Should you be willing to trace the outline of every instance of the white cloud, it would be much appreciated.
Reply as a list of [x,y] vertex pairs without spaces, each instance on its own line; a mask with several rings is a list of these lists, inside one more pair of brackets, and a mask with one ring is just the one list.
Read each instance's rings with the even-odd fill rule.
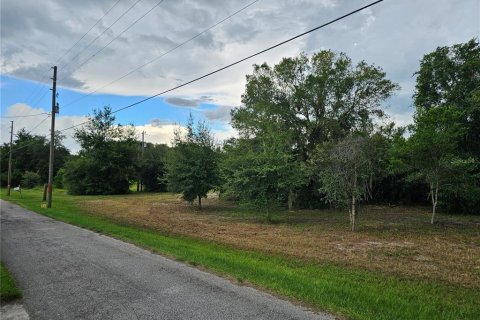
[[[4,116],[13,117],[11,116],[26,115],[36,115],[32,117],[12,118],[1,118],[1,143],[8,143],[10,138],[10,121],[14,120],[14,134],[23,128],[24,129],[34,135],[47,136],[49,139],[51,123],[50,116],[46,115],[47,111],[41,108],[34,108],[25,104],[18,103],[8,107]],[[58,131],[85,122],[88,118],[84,116],[68,116],[56,115],[55,130]],[[74,130],[66,130],[68,131],[62,132],[66,137],[63,144],[74,153],[78,152],[80,148],[78,144],[73,137]],[[40,115],[35,114],[44,113]]]
[[[145,141],[150,143],[159,144],[164,144],[172,146],[172,142],[174,135],[175,130],[180,130],[184,133],[186,131],[185,127],[178,124],[167,123],[165,122],[159,126],[155,124],[158,123],[159,119],[154,119],[153,124],[147,124],[143,125],[135,126],[137,132],[140,140],[142,130],[146,132]],[[230,126],[226,125],[221,128],[210,129],[215,141],[220,144],[225,140],[233,137],[237,137],[238,135],[237,131]]]

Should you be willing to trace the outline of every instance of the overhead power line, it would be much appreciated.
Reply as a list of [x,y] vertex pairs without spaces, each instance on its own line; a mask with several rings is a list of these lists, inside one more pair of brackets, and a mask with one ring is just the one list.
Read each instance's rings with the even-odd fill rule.
[[142,0],[138,0],[135,2],[124,12],[109,26],[101,33],[96,37],[85,47],[79,52],[66,64],[62,66],[62,69],[66,69],[66,67],[72,63],[75,60],[84,52],[104,34],[109,30],[123,17],[137,5]]
[[[115,37],[111,40],[105,45],[90,56],[76,67],[74,71],[78,70],[79,69],[95,57],[121,36],[130,29],[137,23],[141,20],[151,12],[162,3],[164,2],[164,0],[160,0],[152,7],[141,16],[138,18],[126,28]],[[66,77],[62,77],[60,81],[64,79]]]
[[[115,4],[106,11],[101,18],[96,21],[94,25],[86,32],[81,36],[81,38],[76,41],[63,55],[56,59],[55,65],[57,63],[68,54],[85,36],[92,31],[94,27],[98,25],[103,18],[112,10],[118,5],[121,0],[118,0]],[[46,76],[38,83],[36,88],[32,90],[31,94],[27,97],[26,102],[32,99],[36,96],[42,91],[37,89],[41,89],[41,85],[48,79],[48,76]],[[41,100],[46,93],[45,92],[40,99]]]
[[[120,108],[112,112],[114,114],[145,102],[154,98],[165,94],[178,89],[222,71],[254,57],[276,48],[301,37],[320,29],[339,21],[384,1],[385,0],[378,0],[341,16],[323,24],[297,35],[248,56],[229,64],[225,66],[181,84],[148,97],[140,100],[136,102]],[[61,130],[61,132],[86,124],[92,120],[88,120],[84,122]]]
[[174,47],[151,60],[150,60],[139,66],[110,82],[74,100],[69,102],[62,107],[65,108],[78,102],[99,91],[100,90],[105,88],[123,79],[137,71],[152,63],[157,61],[166,55],[172,52],[190,42],[194,40],[232,17],[243,11],[259,1],[261,0],[256,0],[251,2],[245,6],[229,15],[221,20],[212,25],[206,29],[185,41],[179,44]]
[[100,19],[86,32],[82,35],[82,37],[75,42],[62,56],[58,58],[54,64],[56,64],[64,57],[89,33],[96,26],[97,26],[104,17],[119,4],[121,0],[117,0],[114,5],[108,9]]
[[48,113],[44,112],[42,113],[41,113],[26,115],[10,116],[0,116],[0,118],[22,118],[36,116],[47,114],[48,116]]

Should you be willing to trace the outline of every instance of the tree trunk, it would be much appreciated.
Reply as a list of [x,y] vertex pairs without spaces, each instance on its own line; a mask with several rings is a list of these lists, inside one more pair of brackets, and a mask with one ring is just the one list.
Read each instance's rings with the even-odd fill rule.
[[291,211],[292,211],[293,203],[293,192],[290,188],[289,190],[288,199],[288,210]]
[[198,202],[199,210],[202,210],[201,197],[202,196],[198,195]]
[[357,208],[356,207],[356,201],[357,181],[357,177],[356,166],[354,166],[353,189],[352,187],[352,191],[351,206],[350,216],[351,215],[350,219],[351,225],[351,231],[355,231],[355,222]]
[[435,187],[433,183],[430,184],[431,188],[432,209],[431,223],[433,226],[435,217],[436,212],[436,208],[438,201],[438,179],[437,181]]
[[47,191],[47,184],[44,184],[44,186],[42,200],[44,202],[46,201]]
[[350,219],[351,225],[351,231],[355,231],[355,226],[356,210],[357,210],[356,206],[356,202],[355,195],[352,195],[351,209],[350,214],[351,215]]

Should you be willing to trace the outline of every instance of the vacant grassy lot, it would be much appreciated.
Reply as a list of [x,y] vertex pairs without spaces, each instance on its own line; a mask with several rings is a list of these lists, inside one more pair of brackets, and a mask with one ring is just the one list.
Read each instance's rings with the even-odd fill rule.
[[229,245],[244,249],[253,250],[312,261],[364,269],[409,278],[438,280],[463,286],[480,288],[480,216],[452,216],[440,215],[436,224],[432,227],[429,222],[429,208],[416,208],[377,206],[364,207],[360,214],[358,231],[354,233],[349,231],[348,222],[348,214],[333,210],[310,210],[275,213],[275,224],[263,223],[262,215],[246,209],[242,210],[216,198],[210,198],[205,201],[203,211],[198,211],[196,207],[182,201],[177,195],[167,194],[120,196],[96,199],[80,200],[81,206],[89,212],[127,223],[150,228],[171,234],[182,235]]
[[25,191],[22,200],[17,193],[10,200],[48,216],[140,245],[149,249],[230,277],[234,281],[245,282],[305,303],[309,306],[354,319],[478,319],[480,314],[480,292],[478,263],[479,255],[478,217],[440,217],[438,226],[428,225],[428,209],[383,208],[372,207],[362,213],[359,233],[348,232],[347,215],[333,211],[280,212],[275,214],[275,224],[266,224],[252,211],[238,209],[217,199],[208,200],[204,211],[198,212],[196,208],[182,202],[174,195],[133,194],[128,196],[74,197],[57,190],[54,197],[54,209],[40,208],[41,190]]
[[21,298],[21,292],[17,287],[14,280],[9,273],[5,266],[0,261],[0,302],[4,303],[10,301]]

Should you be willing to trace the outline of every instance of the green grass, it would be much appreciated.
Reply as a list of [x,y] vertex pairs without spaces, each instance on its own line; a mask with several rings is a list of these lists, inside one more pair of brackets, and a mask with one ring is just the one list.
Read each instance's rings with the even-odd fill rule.
[[[23,199],[17,194],[12,195],[9,200],[47,216],[123,240],[194,265],[200,266],[244,283],[248,283],[307,304],[315,309],[327,311],[353,319],[480,319],[480,293],[472,289],[437,282],[413,280],[378,274],[368,271],[303,261],[233,248],[211,242],[171,235],[127,225],[89,214],[80,208],[77,201],[86,197],[69,196],[57,189],[54,195],[54,209],[40,208],[41,190],[23,190]],[[7,198],[2,194],[2,200]]]
[[0,302],[6,302],[21,298],[21,292],[17,287],[14,280],[9,273],[5,266],[0,262]]

